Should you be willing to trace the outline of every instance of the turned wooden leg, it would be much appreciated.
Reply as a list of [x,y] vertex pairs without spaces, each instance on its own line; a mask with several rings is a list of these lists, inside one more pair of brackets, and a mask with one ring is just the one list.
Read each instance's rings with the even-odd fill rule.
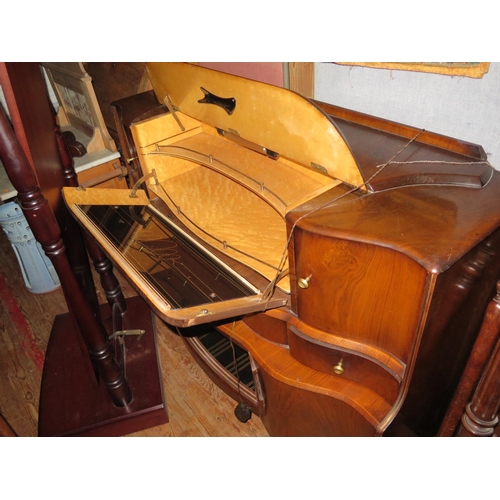
[[489,436],[493,436],[496,427],[498,423],[498,415],[500,404],[500,340],[498,340],[494,350],[473,396],[462,417],[460,425],[456,434],[458,437]]
[[[113,267],[111,262],[87,231],[82,230],[85,243],[82,247],[87,249],[96,270],[100,277],[101,284],[108,302],[112,310],[115,303],[118,307],[122,315],[127,309],[125,298],[118,281],[113,272]],[[72,157],[65,139],[61,133],[58,125],[55,122],[54,125],[59,152],[61,157],[63,180],[64,185],[70,187],[78,187],[79,184]],[[80,232],[80,228],[73,218],[73,223],[77,225]]]
[[95,268],[100,277],[101,285],[104,291],[107,300],[112,310],[114,305],[118,306],[119,310],[122,314],[126,312],[127,308],[126,301],[119,283],[113,272],[113,267],[111,262],[107,256],[92,238],[89,233],[85,232],[86,243],[89,254],[93,262]]
[[21,207],[35,237],[52,263],[59,277],[68,306],[88,347],[91,358],[98,368],[103,382],[107,389],[115,406],[125,406],[133,399],[129,386],[113,356],[113,350],[107,339],[107,333],[96,317],[77,280],[69,262],[61,235],[61,231],[53,212],[38,186],[36,177],[27,160],[25,155],[3,110],[0,111],[0,156],[10,180],[17,192]]
[[[96,316],[99,317],[100,313],[99,305],[95,286],[82,232],[80,226],[65,207],[62,205],[57,218],[62,231],[67,249],[67,255],[76,278],[86,297],[93,309]],[[53,115],[56,139],[59,152],[61,159],[62,175],[64,184],[70,175],[70,170],[74,174],[73,161],[69,154],[59,127],[55,122],[55,115]]]
[[492,352],[499,335],[500,323],[500,281],[497,285],[496,294],[487,307],[481,328],[470,355],[468,361],[449,407],[438,432],[438,436],[443,437],[449,437],[453,435],[459,423],[464,410],[465,405],[470,401],[474,390],[485,368],[487,362]]

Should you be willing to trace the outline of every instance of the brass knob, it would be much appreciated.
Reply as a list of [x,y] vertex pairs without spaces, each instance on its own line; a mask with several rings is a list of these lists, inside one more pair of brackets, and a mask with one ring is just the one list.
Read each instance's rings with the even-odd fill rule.
[[342,361],[340,361],[333,369],[334,373],[338,375],[342,375],[344,373],[344,369],[342,365]]
[[299,287],[303,289],[307,289],[309,286],[309,280],[311,279],[312,275],[307,276],[309,277],[304,278],[300,278],[298,279],[298,283]]

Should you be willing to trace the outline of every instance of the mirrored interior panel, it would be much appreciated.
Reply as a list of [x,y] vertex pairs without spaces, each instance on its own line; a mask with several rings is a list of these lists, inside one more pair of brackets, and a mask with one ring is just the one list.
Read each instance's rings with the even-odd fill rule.
[[173,309],[183,308],[254,295],[258,291],[242,280],[238,276],[222,263],[180,232],[174,225],[170,225],[151,206],[105,205],[88,205],[79,207],[108,239],[111,244],[125,257],[130,265],[155,289],[163,296]]

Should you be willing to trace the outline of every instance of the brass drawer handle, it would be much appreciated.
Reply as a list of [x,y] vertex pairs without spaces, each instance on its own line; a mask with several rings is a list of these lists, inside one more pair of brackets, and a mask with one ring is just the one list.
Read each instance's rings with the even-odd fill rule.
[[338,375],[342,375],[344,373],[344,369],[342,365],[342,361],[340,361],[333,369],[334,373]]
[[309,280],[311,279],[312,275],[307,276],[309,277],[304,278],[300,278],[298,279],[298,283],[299,287],[303,289],[307,289],[309,286]]

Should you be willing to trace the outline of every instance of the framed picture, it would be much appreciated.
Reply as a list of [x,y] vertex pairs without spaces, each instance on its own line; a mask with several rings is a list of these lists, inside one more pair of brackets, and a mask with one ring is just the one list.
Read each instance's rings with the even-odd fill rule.
[[489,62],[337,62],[336,64],[351,66],[359,66],[391,70],[415,71],[440,74],[452,76],[462,76],[474,78],[482,78],[484,74],[488,72],[490,64]]

